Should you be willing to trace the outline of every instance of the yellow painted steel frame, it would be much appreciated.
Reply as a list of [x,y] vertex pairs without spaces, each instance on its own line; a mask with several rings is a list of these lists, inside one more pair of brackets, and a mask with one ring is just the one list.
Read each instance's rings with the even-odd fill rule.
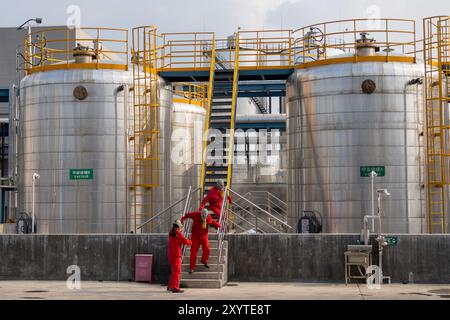
[[[173,101],[175,102],[196,105],[207,109],[208,99],[208,85],[204,84],[186,83],[177,83],[177,86],[174,87],[174,97]],[[176,88],[181,85],[182,89]],[[187,90],[185,89],[187,86]]]
[[448,174],[450,159],[449,145],[450,131],[450,126],[447,119],[449,110],[450,94],[448,67],[450,66],[450,17],[433,17],[424,19],[424,61],[433,62],[425,65],[426,136],[427,146],[427,186],[428,218],[428,233],[447,233],[446,217],[449,198],[449,183]]
[[240,57],[239,59],[240,49],[240,36],[239,31],[236,35],[235,56],[234,72],[233,81],[232,104],[231,119],[229,137],[229,146],[228,163],[227,186],[229,188],[231,187],[232,173],[232,167],[234,159],[234,138],[235,124],[237,101],[238,92]]
[[212,101],[213,97],[214,77],[216,65],[216,56],[215,35],[213,35],[212,49],[211,56],[210,72],[208,90],[208,101],[206,118],[205,123],[205,131],[203,141],[203,153],[202,157],[203,161],[202,166],[200,186],[201,186],[201,198],[204,194],[204,187],[206,177],[207,157],[207,151],[208,135],[209,127],[211,112]]
[[[138,227],[138,216],[148,218],[154,217],[154,202],[155,190],[159,185],[159,147],[158,143],[159,137],[159,109],[158,72],[157,68],[158,64],[158,37],[155,27],[141,27],[133,29],[133,72],[134,108],[134,218],[134,229],[136,234]],[[148,191],[149,201],[144,197]],[[138,212],[142,209],[141,213]]]
[[[56,70],[67,69],[103,69],[128,70],[129,52],[129,37],[127,29],[108,28],[93,28],[84,27],[71,30],[68,28],[54,28],[36,31],[24,37],[24,47],[25,69],[26,74]],[[105,58],[107,60],[102,62],[99,58],[92,62],[88,63],[74,63],[73,56],[75,49],[69,47],[79,43],[84,44],[88,43],[114,46],[118,49],[96,48],[90,48],[89,51],[94,55]],[[77,38],[76,31],[84,32],[83,36]],[[113,56],[119,57],[114,60]],[[34,36],[37,40],[32,40]]]

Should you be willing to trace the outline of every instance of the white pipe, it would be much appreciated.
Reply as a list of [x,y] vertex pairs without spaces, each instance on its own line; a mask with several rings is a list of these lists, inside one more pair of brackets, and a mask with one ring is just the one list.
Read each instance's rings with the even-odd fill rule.
[[[373,218],[375,215],[375,194],[374,196],[375,190],[375,177],[379,176],[375,173],[377,172],[373,171],[371,173],[371,203],[372,211],[371,209],[372,215]],[[374,233],[375,231],[375,229],[374,220],[372,220],[372,229]]]
[[125,200],[125,225],[127,225],[128,214],[127,210],[128,204],[128,198],[127,194],[128,190],[127,185],[127,177],[128,179],[127,170],[128,170],[127,165],[127,125],[128,117],[127,119],[128,105],[128,94],[129,88],[128,84],[123,84],[114,89],[115,115],[115,174],[114,178],[115,190],[114,188],[115,196],[115,233],[118,233],[118,214],[117,191],[117,184],[118,158],[117,160],[118,152],[118,140],[117,136],[118,124],[118,94],[124,90],[124,152],[125,162],[124,160],[125,168],[125,172],[124,176],[125,184],[124,182]]
[[128,229],[128,122],[129,100],[129,85],[125,83],[124,102],[124,151],[125,149],[124,155],[125,175],[124,179],[125,193],[125,234]]
[[32,180],[32,232],[34,235],[35,231],[35,193],[35,188],[36,180],[40,178],[40,176],[39,174],[35,172],[33,175]]

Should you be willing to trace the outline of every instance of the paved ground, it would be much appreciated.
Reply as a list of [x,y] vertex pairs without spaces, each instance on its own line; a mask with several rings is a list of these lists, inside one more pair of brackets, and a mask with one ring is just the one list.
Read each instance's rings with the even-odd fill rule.
[[65,282],[31,281],[0,281],[0,300],[32,299],[37,300],[89,300],[93,299],[110,300],[163,300],[167,299],[206,300],[210,299],[219,300],[231,299],[242,300],[248,299],[255,300],[325,300],[329,299],[350,300],[370,300],[383,299],[392,300],[399,299],[403,300],[408,299],[422,300],[437,299],[450,299],[450,285],[405,285],[399,284],[385,285],[379,290],[369,290],[367,286],[354,284],[348,286],[337,284],[269,283],[231,283],[223,289],[186,289],[185,294],[175,294],[167,292],[165,286],[130,283],[102,282],[82,282],[80,290],[68,290]]

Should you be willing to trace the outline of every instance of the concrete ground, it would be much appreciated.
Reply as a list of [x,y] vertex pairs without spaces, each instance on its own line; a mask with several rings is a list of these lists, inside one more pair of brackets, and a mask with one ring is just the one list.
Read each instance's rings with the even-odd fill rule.
[[0,300],[15,300],[19,299],[34,300],[164,300],[168,299],[193,300],[226,300],[230,299],[239,300],[326,300],[330,299],[347,300],[429,300],[450,299],[450,284],[444,285],[421,285],[411,284],[407,285],[399,284],[385,285],[379,290],[369,290],[365,284],[352,284],[347,287],[342,284],[315,284],[293,283],[230,283],[222,289],[186,289],[184,294],[175,294],[167,292],[165,286],[157,285],[140,284],[128,282],[82,282],[80,290],[69,290],[64,281],[0,281]]

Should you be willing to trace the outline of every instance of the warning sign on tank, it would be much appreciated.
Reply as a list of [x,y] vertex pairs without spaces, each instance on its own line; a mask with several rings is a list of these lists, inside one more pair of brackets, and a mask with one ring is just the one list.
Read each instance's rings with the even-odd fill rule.
[[386,171],[384,166],[362,166],[364,167],[360,167],[360,176],[363,177],[369,177],[371,176],[371,172],[373,172],[377,173],[377,176],[380,177],[385,177]]
[[92,169],[70,169],[70,175],[69,173],[70,179],[71,180],[93,180],[94,178],[94,170]]

